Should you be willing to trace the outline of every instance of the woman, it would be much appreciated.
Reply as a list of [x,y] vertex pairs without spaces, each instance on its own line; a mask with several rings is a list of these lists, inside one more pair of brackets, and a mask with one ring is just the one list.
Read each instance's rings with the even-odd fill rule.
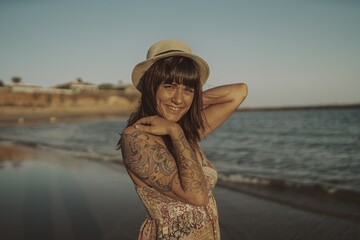
[[198,143],[203,138],[224,122],[239,106],[247,95],[247,87],[244,83],[221,86],[202,92],[202,87],[209,75],[209,67],[205,61],[192,53],[188,45],[182,41],[174,40],[164,40],[154,44],[148,51],[147,59],[135,66],[132,75],[132,80],[137,89],[142,93],[138,109],[131,116],[119,142],[124,162],[128,172],[135,185],[135,188],[149,215],[141,227],[138,239],[220,239],[217,208],[212,191],[217,179],[217,173],[214,167],[204,155]]

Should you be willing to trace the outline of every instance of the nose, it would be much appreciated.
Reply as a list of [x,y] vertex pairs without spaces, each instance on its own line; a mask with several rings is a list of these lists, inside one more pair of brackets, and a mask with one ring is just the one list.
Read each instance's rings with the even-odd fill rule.
[[174,93],[174,95],[172,97],[172,102],[176,104],[181,104],[183,101],[183,92],[179,89],[177,89]]

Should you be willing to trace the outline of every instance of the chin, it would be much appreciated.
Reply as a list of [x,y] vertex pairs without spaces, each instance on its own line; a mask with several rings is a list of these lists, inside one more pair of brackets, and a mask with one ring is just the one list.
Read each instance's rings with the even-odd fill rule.
[[169,121],[174,122],[174,123],[178,122],[181,118],[175,117],[163,117]]

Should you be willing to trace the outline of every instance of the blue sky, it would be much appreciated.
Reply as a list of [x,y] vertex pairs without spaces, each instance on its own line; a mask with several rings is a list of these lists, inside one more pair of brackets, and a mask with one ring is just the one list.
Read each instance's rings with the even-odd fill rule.
[[0,0],[0,79],[9,84],[12,76],[22,76],[24,83],[51,86],[78,78],[94,83],[116,83],[120,80],[126,83],[130,83],[131,72],[135,64],[145,59],[147,49],[156,41],[164,39],[180,39],[188,42],[194,52],[206,60],[210,66],[211,73],[205,89],[224,84],[239,82],[246,82],[249,87],[249,95],[244,106],[281,106],[356,103],[360,103],[360,1],[342,0],[306,0],[220,1],[204,0],[162,1],[66,0],[20,0],[8,1]]

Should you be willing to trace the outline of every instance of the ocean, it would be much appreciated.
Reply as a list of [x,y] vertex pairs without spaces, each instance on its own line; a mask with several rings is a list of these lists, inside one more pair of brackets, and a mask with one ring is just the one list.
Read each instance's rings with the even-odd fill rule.
[[[219,185],[225,187],[270,199],[297,207],[360,221],[360,108],[352,109],[326,109],[271,111],[237,111],[221,126],[203,140],[201,145],[208,159],[212,162],[219,172]],[[36,148],[49,149],[68,153],[88,159],[112,162],[121,162],[121,153],[116,147],[119,136],[126,123],[126,119],[117,119],[97,120],[73,123],[43,124],[5,127],[0,129],[0,143],[11,144],[20,144]],[[334,203],[342,205],[334,210]]]

